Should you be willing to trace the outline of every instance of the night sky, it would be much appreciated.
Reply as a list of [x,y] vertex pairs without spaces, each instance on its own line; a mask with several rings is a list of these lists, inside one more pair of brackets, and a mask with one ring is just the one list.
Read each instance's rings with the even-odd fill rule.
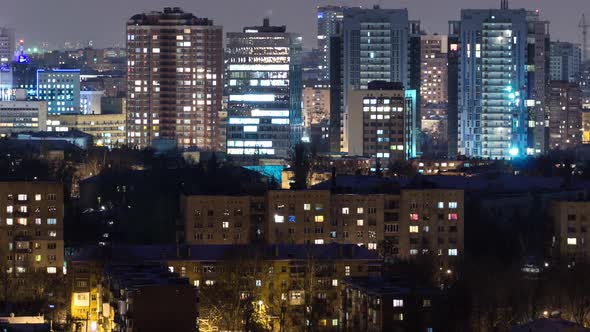
[[[447,21],[459,18],[459,8],[498,8],[501,0],[413,0],[349,1],[281,0],[179,0],[173,1],[147,0],[3,0],[0,12],[0,24],[15,27],[17,38],[26,38],[28,46],[43,41],[62,46],[66,40],[85,42],[92,39],[97,47],[111,46],[117,43],[124,45],[126,19],[134,14],[154,10],[160,10],[164,7],[180,7],[199,16],[213,19],[216,24],[224,26],[224,32],[233,31],[240,31],[243,26],[261,23],[262,16],[269,15],[272,23],[279,25],[286,24],[289,31],[303,33],[306,48],[315,46],[316,18],[315,11],[317,5],[330,4],[373,6],[377,2],[384,8],[409,8],[410,18],[421,20],[423,30],[430,33],[447,33]],[[510,8],[540,9],[543,17],[551,21],[552,40],[580,41],[580,34],[577,27],[581,12],[586,12],[590,19],[590,0],[510,0]]]

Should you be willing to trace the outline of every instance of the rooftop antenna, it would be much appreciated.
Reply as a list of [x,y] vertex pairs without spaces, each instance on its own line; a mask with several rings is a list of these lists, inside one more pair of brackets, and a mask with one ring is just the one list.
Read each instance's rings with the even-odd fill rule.
[[509,1],[507,0],[501,0],[501,9],[505,10],[508,9],[509,6],[508,5]]
[[583,61],[587,61],[588,60],[587,56],[588,44],[588,37],[587,33],[588,31],[588,27],[590,27],[590,24],[586,23],[585,16],[586,15],[582,14],[581,19],[578,26],[580,29],[582,33],[582,53]]

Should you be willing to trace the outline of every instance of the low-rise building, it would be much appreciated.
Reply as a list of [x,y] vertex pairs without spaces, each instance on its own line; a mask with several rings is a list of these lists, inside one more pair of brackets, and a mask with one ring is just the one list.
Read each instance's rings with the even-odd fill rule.
[[[108,323],[112,328],[119,318],[119,326],[132,327],[121,323],[133,319],[134,326],[138,326],[139,316],[144,317],[137,307],[139,299],[134,297],[145,289],[138,286],[137,279],[145,284],[153,278],[143,278],[145,273],[129,273],[127,268],[122,269],[128,277],[122,278],[111,277],[113,268],[129,266],[129,261],[140,261],[153,266],[158,264],[167,266],[169,271],[189,280],[190,284],[199,289],[199,325],[224,330],[229,330],[223,321],[213,319],[224,314],[214,311],[210,303],[218,303],[224,308],[235,308],[236,302],[241,306],[254,305],[256,312],[263,312],[262,319],[270,330],[291,331],[305,321],[317,331],[341,331],[340,307],[343,281],[347,278],[379,277],[381,273],[381,261],[377,253],[355,245],[332,244],[328,245],[202,245],[120,246],[87,248],[75,254],[70,261],[74,291],[72,295],[74,305],[78,296],[80,306],[73,306],[72,310],[80,311],[73,317],[79,317],[88,311],[90,325],[95,318],[97,325]],[[141,299],[152,306],[156,301],[158,309],[168,304],[170,311],[182,304],[182,314],[195,307],[182,296],[183,301],[171,304],[164,298],[163,302],[157,299]],[[236,301],[229,301],[225,298],[215,298],[223,294],[234,296]],[[100,262],[111,261],[111,267],[102,268]],[[182,295],[193,292],[183,284]],[[102,292],[96,285],[102,279]],[[117,284],[115,280],[129,280]],[[171,329],[177,331],[186,331],[181,329]]]
[[0,137],[6,136],[15,133],[30,131],[42,131],[46,130],[47,109],[47,102],[43,101],[26,101],[26,89],[15,89],[10,91],[7,99],[0,101]]
[[348,279],[344,281],[342,300],[342,331],[350,332],[363,331],[385,332],[390,331],[436,331],[437,320],[436,311],[441,291],[434,289],[405,287],[380,279],[370,279]]
[[67,132],[77,130],[93,136],[95,146],[105,146],[110,148],[120,146],[126,144],[126,116],[123,112],[122,114],[87,114],[65,115],[55,115],[49,116],[47,123],[47,130],[54,132]]
[[553,257],[569,264],[580,262],[590,262],[590,239],[588,231],[590,224],[590,201],[571,201],[563,200],[561,201],[554,201],[550,203],[548,211],[549,222],[552,235],[551,239],[550,252]]
[[99,298],[102,304],[99,308],[99,314],[102,313],[97,325],[103,327],[105,331],[114,330],[124,330],[128,332],[185,331],[189,332],[198,331],[198,300],[197,289],[188,283],[187,279],[169,272],[166,267],[160,264],[144,264],[115,264],[107,267],[103,276],[99,294]]
[[[181,214],[186,244],[247,244],[262,240],[268,244],[283,244],[318,245],[335,243],[361,246],[371,250],[378,250],[388,257],[407,260],[423,256],[434,256],[444,268],[464,255],[464,191],[459,189],[402,188],[396,187],[380,193],[363,192],[359,190],[345,191],[321,189],[315,190],[270,190],[263,196],[186,196],[182,198]],[[343,178],[340,188],[354,188],[347,186]]]

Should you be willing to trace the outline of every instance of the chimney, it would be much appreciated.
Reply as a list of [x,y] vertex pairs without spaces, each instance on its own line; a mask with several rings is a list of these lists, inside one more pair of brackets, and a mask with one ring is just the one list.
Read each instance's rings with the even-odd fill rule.
[[263,20],[263,27],[269,27],[270,25],[270,19],[269,17],[265,17]]

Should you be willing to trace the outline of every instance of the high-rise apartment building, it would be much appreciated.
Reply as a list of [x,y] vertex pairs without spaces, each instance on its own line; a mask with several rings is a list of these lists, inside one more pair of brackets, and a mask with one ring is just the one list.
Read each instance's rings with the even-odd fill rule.
[[581,46],[578,44],[567,42],[555,41],[557,42],[551,42],[550,47],[550,79],[553,81],[561,81],[576,82],[580,80],[581,71]]
[[[339,69],[340,73],[333,72],[331,76],[331,88],[333,92],[331,98],[340,102],[333,102],[331,106],[331,134],[340,135],[340,143],[339,152],[349,153],[348,148],[345,144],[344,137],[349,137],[350,115],[351,110],[348,104],[350,91],[367,89],[369,82],[376,80],[401,83],[405,89],[418,89],[420,82],[420,63],[418,57],[420,53],[419,22],[409,20],[407,9],[383,9],[376,5],[373,9],[345,8],[343,12],[344,16],[340,36],[331,37],[331,70]],[[418,127],[411,129],[417,134],[419,130],[419,111],[417,107],[412,115]]]
[[37,69],[37,79],[36,96],[37,100],[47,102],[47,110],[48,114],[78,114],[80,111],[80,69],[55,69],[51,70]]
[[444,104],[448,103],[447,84],[448,77],[447,70],[448,37],[445,35],[438,35],[425,35],[421,36],[421,45],[420,49],[421,53],[420,59],[421,63],[421,80],[420,87],[422,107],[432,104]]
[[319,6],[317,9],[317,47],[320,54],[319,68],[320,72],[319,80],[323,82],[329,82],[330,78],[330,36],[339,34],[344,16],[343,12],[346,7],[338,6]]
[[343,138],[343,144],[347,149],[349,155],[371,157],[379,161],[383,167],[396,160],[405,160],[407,156],[406,123],[407,118],[405,92],[401,84],[378,81],[372,81],[366,90],[353,90],[349,92],[349,99],[347,103],[349,108],[349,126],[348,135]]
[[226,66],[226,80],[228,101],[227,110],[228,114],[227,125],[227,153],[235,158],[247,160],[260,157],[271,158],[287,158],[293,145],[300,141],[303,133],[301,61],[302,51],[302,37],[298,34],[287,32],[285,26],[271,26],[267,17],[261,26],[245,27],[243,32],[227,33]]
[[[513,159],[541,149],[532,144],[541,139],[535,130],[535,126],[539,125],[541,134],[544,129],[544,112],[542,108],[544,83],[549,69],[544,65],[547,58],[548,30],[548,23],[540,20],[537,12],[528,12],[523,9],[509,9],[506,1],[502,1],[502,9],[470,9],[461,11],[461,21],[450,22],[450,32],[456,35],[450,37],[449,51],[456,60],[449,60],[449,64],[457,68],[449,68],[449,79],[455,78],[452,73],[457,74],[457,81],[449,81],[449,92],[457,94],[451,98],[449,110],[449,136],[456,131],[458,136],[458,153],[470,157],[479,157],[489,159]],[[456,116],[457,124],[451,122]],[[449,144],[454,141],[449,138]]]
[[552,81],[548,90],[547,101],[547,105],[549,121],[549,143],[550,149],[566,149],[574,147],[582,143],[583,130],[582,121],[582,98],[581,91],[578,84],[565,81]]
[[219,114],[222,110],[223,80],[223,62],[222,27],[213,25],[213,21],[206,18],[199,18],[176,7],[166,8],[161,12],[153,12],[134,15],[127,23],[127,53],[128,61],[127,92],[128,144],[139,148],[150,146],[156,139],[176,144],[180,148],[195,147],[205,150],[223,150],[224,138],[220,134]]
[[63,201],[63,189],[61,184],[50,182],[17,182],[0,182],[0,214],[2,221],[0,225],[0,244],[6,253],[5,260],[8,273],[17,277],[22,273],[33,272],[41,272],[51,274],[62,274],[65,268],[64,261],[64,247],[63,218],[64,214]]

